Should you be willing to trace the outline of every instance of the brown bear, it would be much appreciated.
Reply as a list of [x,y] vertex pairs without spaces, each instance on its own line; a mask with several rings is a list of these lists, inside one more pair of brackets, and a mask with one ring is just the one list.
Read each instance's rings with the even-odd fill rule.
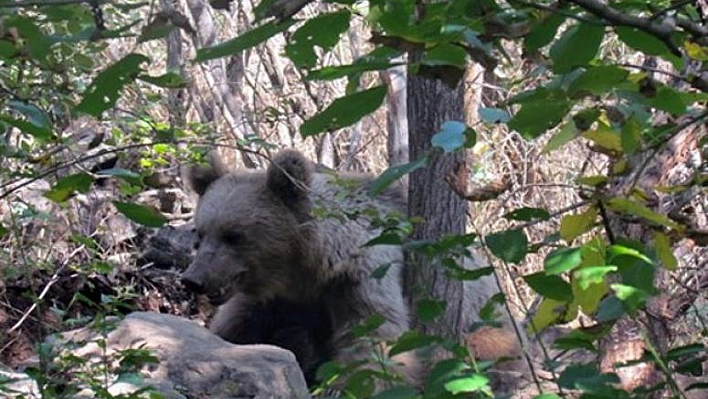
[[[383,316],[384,322],[372,335],[383,341],[395,339],[409,329],[409,310],[402,291],[403,252],[400,246],[363,246],[367,242],[381,233],[367,217],[372,209],[382,214],[406,211],[406,197],[400,188],[393,187],[374,199],[366,194],[374,177],[366,175],[321,173],[296,150],[284,150],[274,157],[267,170],[228,173],[216,158],[211,157],[209,166],[191,167],[188,177],[193,188],[200,196],[194,220],[200,243],[195,259],[181,277],[185,285],[208,296],[214,304],[220,305],[209,328],[219,336],[234,343],[270,343],[292,350],[311,383],[316,367],[326,360],[347,362],[364,358],[371,354],[371,347],[352,336],[349,329],[375,315]],[[464,323],[469,326],[477,317],[479,310],[498,289],[490,277],[465,284]],[[420,384],[420,366],[412,353],[395,359],[404,364],[399,370],[409,383]],[[497,330],[480,334],[484,340],[471,335],[467,342],[470,348],[479,352],[490,346],[490,337],[499,334],[506,340],[510,335],[507,331]],[[314,216],[319,210],[339,210],[342,217]],[[496,348],[505,357],[509,348],[497,348],[493,338],[487,356],[494,357]],[[388,269],[383,276],[371,276],[383,266]],[[338,184],[344,179],[353,184]]]
[[[188,177],[193,188],[200,196],[194,220],[200,243],[194,261],[182,276],[183,284],[196,291],[207,294],[212,302],[220,306],[210,325],[211,331],[234,343],[274,343],[293,351],[307,375],[324,360],[352,361],[371,353],[356,349],[357,341],[349,334],[350,327],[361,323],[374,314],[386,319],[373,335],[382,340],[394,339],[409,328],[409,311],[403,297],[401,280],[402,252],[399,246],[362,246],[380,233],[365,217],[340,218],[312,216],[314,208],[346,210],[352,212],[375,209],[384,214],[394,211],[405,212],[405,195],[394,187],[373,200],[366,192],[372,178],[364,175],[344,175],[355,183],[352,190],[333,183],[333,174],[315,172],[313,165],[298,152],[286,149],[275,157],[267,171],[246,171],[229,174],[213,156],[208,166],[191,167]],[[389,267],[383,277],[371,278],[372,273],[383,266]],[[276,338],[265,336],[275,332]],[[284,337],[295,332],[289,339]]]

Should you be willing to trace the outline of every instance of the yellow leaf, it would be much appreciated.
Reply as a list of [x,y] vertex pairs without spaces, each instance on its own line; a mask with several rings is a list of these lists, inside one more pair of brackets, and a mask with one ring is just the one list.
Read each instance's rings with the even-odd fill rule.
[[608,176],[597,175],[599,176],[589,176],[583,177],[576,179],[576,183],[583,185],[595,187],[604,186],[608,180]]
[[666,216],[657,213],[642,204],[634,202],[628,199],[617,197],[619,198],[614,198],[608,201],[608,207],[612,210],[619,213],[628,213],[639,217],[654,223],[680,231],[684,230],[683,227],[674,222]]
[[598,214],[598,210],[595,206],[591,206],[583,213],[572,215],[566,215],[561,219],[560,230],[560,237],[569,243],[579,236],[591,230],[594,224]]
[[597,128],[586,132],[581,135],[583,137],[594,142],[599,146],[605,149],[622,153],[623,151],[620,135],[613,131],[607,125],[599,124]]
[[672,247],[668,236],[660,232],[656,232],[654,235],[654,244],[656,252],[658,258],[666,269],[672,271],[677,269],[678,263],[677,259],[674,255]]
[[688,56],[693,59],[700,61],[708,61],[708,48],[695,43],[688,41],[684,41],[684,47]]
[[604,265],[606,262],[606,247],[604,243],[600,237],[595,237],[582,246],[581,249],[582,266],[595,266]]
[[596,313],[601,301],[609,291],[609,290],[605,282],[601,283],[590,284],[586,289],[582,289],[578,284],[573,284],[573,295],[574,299],[570,306],[572,308],[580,307],[586,315],[592,315]]
[[567,303],[565,302],[547,298],[544,298],[537,310],[531,321],[532,325],[528,326],[530,334],[533,334],[533,326],[537,332],[540,332],[549,326],[556,324],[560,321],[563,320],[567,310]]
[[629,170],[629,166],[627,160],[623,158],[619,160],[612,165],[612,173],[614,176],[618,176],[625,175]]

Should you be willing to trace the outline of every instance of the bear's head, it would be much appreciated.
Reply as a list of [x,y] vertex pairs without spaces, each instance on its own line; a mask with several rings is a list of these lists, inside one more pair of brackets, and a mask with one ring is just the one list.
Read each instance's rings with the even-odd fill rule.
[[300,290],[302,285],[311,284],[301,263],[306,262],[310,244],[310,207],[309,188],[313,175],[313,165],[297,151],[285,150],[274,157],[267,171],[246,171],[227,174],[217,157],[209,155],[209,166],[195,166],[189,169],[188,178],[192,187],[200,195],[194,219],[199,241],[197,252],[192,263],[182,276],[182,282],[189,288],[199,293],[206,294],[214,305],[222,304],[236,292],[241,292],[258,301],[266,301],[276,296],[287,297]]

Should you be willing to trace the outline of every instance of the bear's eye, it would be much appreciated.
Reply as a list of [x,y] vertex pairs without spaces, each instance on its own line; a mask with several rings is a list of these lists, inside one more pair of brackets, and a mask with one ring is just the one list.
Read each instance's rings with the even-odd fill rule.
[[229,244],[235,245],[240,244],[243,242],[243,236],[242,234],[237,232],[229,231],[230,232],[225,232],[222,236],[223,241],[224,241]]

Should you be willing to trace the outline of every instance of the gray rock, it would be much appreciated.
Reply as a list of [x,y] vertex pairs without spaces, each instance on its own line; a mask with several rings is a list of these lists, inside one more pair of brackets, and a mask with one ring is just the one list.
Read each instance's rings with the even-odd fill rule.
[[[304,378],[292,353],[278,347],[266,345],[234,345],[223,340],[194,322],[171,315],[142,312],[136,312],[127,316],[106,337],[106,352],[109,358],[111,353],[130,348],[150,349],[160,364],[145,366],[142,371],[145,378],[141,386],[150,385],[167,398],[208,398],[212,399],[241,398],[310,398]],[[99,359],[105,352],[94,342],[102,336],[88,327],[64,333],[50,342],[63,348],[68,347],[68,342],[92,341],[70,352],[87,359]],[[142,387],[133,383],[117,382],[113,381],[110,390],[119,393],[133,392]]]
[[15,397],[32,398],[39,398],[39,390],[35,381],[30,378],[27,374],[13,372],[0,367],[0,397],[15,398]]

